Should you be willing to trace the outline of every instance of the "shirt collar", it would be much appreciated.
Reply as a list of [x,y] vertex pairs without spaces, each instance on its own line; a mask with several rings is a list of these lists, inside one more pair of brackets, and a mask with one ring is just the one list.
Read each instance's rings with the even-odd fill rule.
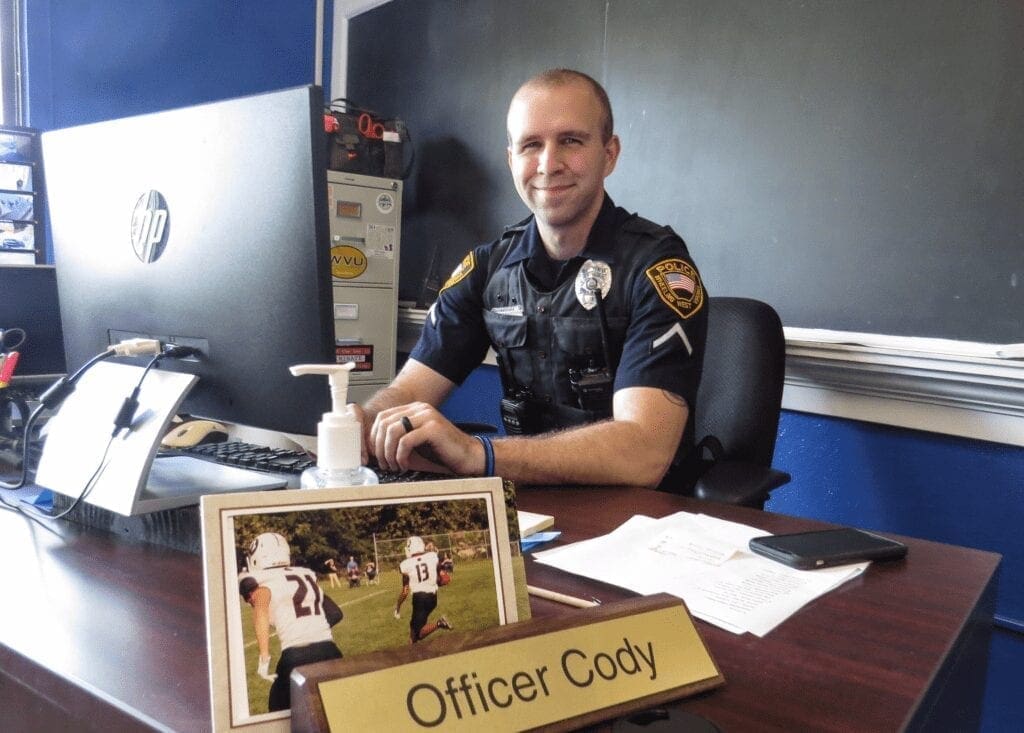
[[[583,250],[574,257],[584,259],[597,259],[610,263],[615,259],[614,235],[616,220],[616,207],[609,195],[605,193],[601,208],[588,236],[587,242]],[[522,235],[514,243],[501,267],[509,267],[535,257],[548,257],[543,245],[534,217],[530,217],[523,230]]]

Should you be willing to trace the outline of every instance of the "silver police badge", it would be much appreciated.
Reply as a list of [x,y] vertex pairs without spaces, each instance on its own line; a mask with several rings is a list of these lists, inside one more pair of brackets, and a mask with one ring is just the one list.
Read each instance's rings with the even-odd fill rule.
[[599,289],[604,299],[610,291],[612,280],[612,272],[610,266],[603,261],[587,260],[580,268],[575,281],[575,294],[581,305],[587,310],[593,309],[597,303],[596,295]]

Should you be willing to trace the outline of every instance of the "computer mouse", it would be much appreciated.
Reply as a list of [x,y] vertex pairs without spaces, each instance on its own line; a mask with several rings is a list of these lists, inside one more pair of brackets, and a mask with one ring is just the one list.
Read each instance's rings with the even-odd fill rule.
[[181,448],[223,442],[228,439],[227,427],[217,421],[200,419],[183,422],[171,429],[164,437],[161,442],[164,447],[175,448]]

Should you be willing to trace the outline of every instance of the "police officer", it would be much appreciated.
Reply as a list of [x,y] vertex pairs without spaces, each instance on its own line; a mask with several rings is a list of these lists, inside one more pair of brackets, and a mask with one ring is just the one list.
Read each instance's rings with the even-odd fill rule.
[[[557,68],[530,79],[515,94],[508,110],[508,161],[518,193],[533,215],[492,243],[473,249],[452,273],[427,316],[421,338],[397,378],[364,404],[367,449],[383,468],[435,470],[440,466],[459,475],[494,474],[528,484],[619,484],[679,488],[670,469],[692,446],[692,412],[701,371],[706,328],[706,293],[683,241],[673,232],[615,206],[604,190],[604,179],[614,170],[620,150],[606,93],[595,80],[579,72]],[[509,437],[486,440],[463,434],[437,411],[444,399],[482,360],[490,346],[498,353],[503,387],[502,416]]]

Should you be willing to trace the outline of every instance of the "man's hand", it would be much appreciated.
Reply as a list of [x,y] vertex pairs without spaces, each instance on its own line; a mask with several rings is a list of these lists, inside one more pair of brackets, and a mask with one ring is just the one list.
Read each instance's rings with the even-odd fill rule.
[[399,609],[396,608],[393,613],[393,617],[396,619],[400,619],[401,618],[400,614]]
[[260,657],[257,671],[259,676],[265,680],[273,682],[277,677],[277,675],[269,673],[269,666],[271,659],[270,657]]
[[381,467],[393,471],[416,470],[454,473],[460,475],[481,475],[485,466],[484,448],[477,439],[465,433],[449,421],[435,408],[423,401],[383,410],[377,416],[370,430],[371,449]]
[[370,429],[372,422],[367,419],[367,415],[362,406],[351,402],[348,407],[352,415],[357,419],[361,426],[362,437],[361,444],[361,465],[366,466],[369,462],[370,453],[369,449],[370,443]]

